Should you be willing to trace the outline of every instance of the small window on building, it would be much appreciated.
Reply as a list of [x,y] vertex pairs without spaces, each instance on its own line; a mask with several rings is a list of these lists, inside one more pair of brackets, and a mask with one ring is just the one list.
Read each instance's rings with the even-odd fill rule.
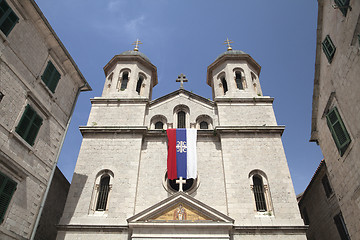
[[305,225],[309,225],[310,223],[308,215],[306,208],[303,208],[301,211],[303,219]]
[[2,173],[0,171],[0,223],[2,223],[7,210],[10,203],[12,197],[16,189],[17,183]]
[[228,90],[228,87],[227,82],[224,76],[223,78],[222,76],[221,81],[223,88],[224,93],[225,95]]
[[350,240],[350,237],[344,220],[341,211],[339,214],[334,217],[334,221],[336,226],[341,239],[342,240]]
[[177,121],[178,119],[177,124],[177,128],[186,128],[186,113],[183,111],[179,111],[177,115],[178,118]]
[[121,85],[120,90],[123,91],[127,88],[127,86],[129,79],[129,73],[127,72],[123,72],[122,77]]
[[242,77],[241,72],[237,71],[236,73],[235,71],[235,79],[237,87],[237,88],[243,90],[244,88],[242,81]]
[[163,129],[163,122],[159,121],[155,123],[155,129]]
[[349,4],[350,0],[335,0],[335,3],[344,16],[348,15],[347,14],[347,11],[349,7]]
[[[198,183],[198,178],[195,179],[192,178],[188,179],[182,179],[187,181],[186,182],[182,184],[183,190],[185,192],[193,192],[191,191],[195,190],[196,186]],[[168,179],[167,174],[166,172],[165,177],[165,179],[166,189],[170,190],[172,192],[178,192],[179,190],[179,183],[175,183],[180,179],[174,179],[172,180]]]
[[43,119],[40,117],[30,105],[27,105],[20,121],[15,130],[25,141],[31,145],[33,145],[39,130],[42,124]]
[[7,37],[11,31],[14,27],[18,21],[19,19],[12,9],[10,7],[5,0],[0,0],[0,29]]
[[60,74],[52,63],[53,62],[49,61],[45,70],[41,78],[47,87],[54,93],[57,85],[59,81],[61,76]]
[[139,76],[139,78],[137,82],[136,90],[138,93],[139,94],[140,94],[142,85],[144,78],[141,76]]
[[267,211],[266,201],[264,191],[264,187],[263,182],[261,177],[257,175],[254,175],[253,178],[253,189],[255,200],[256,206],[256,210],[260,212],[264,212]]
[[200,121],[200,129],[208,129],[208,123],[206,121],[202,121],[201,123]]
[[327,58],[329,63],[331,63],[335,53],[336,49],[336,48],[333,43],[329,35],[327,35],[322,43],[322,48]]
[[341,156],[344,154],[351,141],[350,137],[347,131],[338,111],[336,107],[334,107],[334,108],[330,110],[328,114],[326,116],[328,126],[330,130],[335,143]]
[[96,207],[96,211],[106,211],[107,209],[107,205],[110,188],[110,176],[106,174],[101,177],[98,195]]
[[330,185],[330,183],[327,176],[328,175],[324,175],[322,179],[322,183],[326,194],[327,198],[329,198],[333,191]]

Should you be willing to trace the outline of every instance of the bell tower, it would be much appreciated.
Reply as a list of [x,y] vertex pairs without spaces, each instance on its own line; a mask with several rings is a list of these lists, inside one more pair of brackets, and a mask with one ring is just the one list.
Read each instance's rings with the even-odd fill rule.
[[255,97],[262,96],[262,93],[259,80],[259,76],[261,67],[249,54],[239,50],[233,50],[230,45],[231,41],[227,39],[224,43],[228,45],[227,51],[219,55],[215,61],[208,67],[207,74],[207,84],[212,87],[213,99],[227,99]]
[[158,83],[157,76],[157,69],[143,53],[139,52],[138,47],[141,43],[138,39],[134,44],[135,46],[134,50],[126,51],[118,55],[114,56],[104,68],[104,72],[106,77],[102,97],[106,98],[129,99],[146,99],[151,100],[152,92],[152,88]]

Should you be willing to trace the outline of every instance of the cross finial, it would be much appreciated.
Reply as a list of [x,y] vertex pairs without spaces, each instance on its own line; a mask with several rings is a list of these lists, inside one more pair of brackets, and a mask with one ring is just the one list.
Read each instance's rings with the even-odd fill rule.
[[233,50],[232,49],[232,48],[230,44],[230,43],[234,43],[231,39],[230,41],[227,37],[227,40],[223,41],[225,42],[223,43],[228,45],[227,51]]
[[134,50],[134,51],[138,51],[138,45],[143,43],[138,39],[133,43],[131,44],[134,45],[135,45]]
[[180,82],[180,89],[184,89],[183,84],[184,82],[188,82],[188,80],[184,74],[182,73],[181,73],[176,80],[176,82]]
[[179,184],[179,191],[182,192],[183,192],[183,184],[186,184],[186,178],[185,180],[181,177],[180,176],[179,180],[176,180],[176,184]]

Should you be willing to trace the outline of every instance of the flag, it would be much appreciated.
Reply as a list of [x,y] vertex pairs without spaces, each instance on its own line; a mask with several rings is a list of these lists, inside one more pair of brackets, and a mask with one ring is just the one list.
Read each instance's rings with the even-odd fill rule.
[[185,179],[196,178],[197,174],[197,157],[196,153],[197,129],[185,129],[182,128],[178,129],[167,129],[168,143],[168,148],[167,171],[168,179],[172,180],[181,177]]

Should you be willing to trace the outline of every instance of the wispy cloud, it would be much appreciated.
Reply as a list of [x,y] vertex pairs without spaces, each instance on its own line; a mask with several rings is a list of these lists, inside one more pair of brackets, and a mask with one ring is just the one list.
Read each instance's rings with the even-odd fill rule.
[[145,17],[146,16],[142,15],[138,17],[130,20],[125,23],[125,28],[128,34],[133,38],[139,37],[140,31],[143,31],[142,27],[144,24]]
[[122,4],[123,6],[123,1],[119,0],[110,0],[107,6],[107,10],[111,12],[114,12],[121,8]]

